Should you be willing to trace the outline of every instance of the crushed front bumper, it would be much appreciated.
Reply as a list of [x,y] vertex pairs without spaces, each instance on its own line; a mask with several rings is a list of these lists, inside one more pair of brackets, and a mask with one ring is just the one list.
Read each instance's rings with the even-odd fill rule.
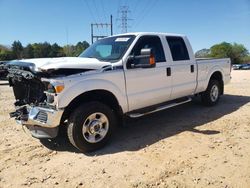
[[61,118],[64,111],[63,109],[57,110],[49,108],[25,105],[25,106],[20,107],[14,112],[10,113],[11,118],[12,117],[16,117],[15,118],[18,124],[24,125],[30,130],[33,137],[40,138],[52,138],[57,136],[58,128],[60,124]]
[[12,117],[16,117],[17,122],[20,124],[28,126],[32,125],[36,125],[42,127],[52,128],[57,127],[60,123],[61,117],[63,113],[64,110],[63,109],[57,110],[49,108],[48,108],[33,106],[26,105],[19,108],[14,112],[10,113],[11,118]]

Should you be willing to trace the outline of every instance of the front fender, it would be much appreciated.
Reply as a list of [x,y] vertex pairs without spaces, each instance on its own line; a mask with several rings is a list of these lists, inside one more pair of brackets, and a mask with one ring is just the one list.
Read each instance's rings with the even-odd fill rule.
[[94,90],[105,90],[111,92],[116,98],[124,113],[128,111],[127,96],[126,98],[125,86],[118,86],[116,85],[112,82],[108,80],[96,79],[92,79],[90,80],[85,80],[78,82],[67,88],[58,96],[58,108],[64,108],[68,106],[70,102],[78,96],[86,92]]

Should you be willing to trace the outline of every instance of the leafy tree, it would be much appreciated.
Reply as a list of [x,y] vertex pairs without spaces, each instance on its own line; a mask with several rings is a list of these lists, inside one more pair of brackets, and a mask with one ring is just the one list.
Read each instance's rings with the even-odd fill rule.
[[51,45],[47,42],[43,42],[45,43],[42,43],[40,47],[41,47],[41,51],[42,57],[49,57],[49,53],[51,52]]
[[0,44],[0,52],[3,51],[9,51],[10,49],[9,48],[5,46]]
[[14,41],[12,45],[12,49],[14,57],[14,58],[21,59],[22,57],[23,47],[20,41]]
[[221,42],[223,43],[217,44],[215,45],[210,48],[211,52],[210,55],[211,57],[220,58],[225,58],[230,57],[230,56],[232,52],[232,46],[231,44],[226,42]]
[[75,47],[74,52],[74,56],[77,56],[81,54],[79,53],[83,53],[81,52],[85,49],[84,48],[81,42],[78,42]]
[[236,64],[241,63],[248,62],[249,53],[247,49],[241,44],[233,43],[233,44],[225,42],[223,42],[219,44],[216,44],[209,49],[203,49],[196,52],[195,56],[198,57],[202,57],[221,58],[230,58],[232,62],[232,63]]
[[32,45],[30,44],[28,44],[24,49],[23,53],[23,57],[26,58],[34,58],[34,50]]
[[66,55],[66,56],[75,57],[80,55],[85,49],[89,47],[89,43],[85,41],[81,42],[79,42],[75,45],[77,46],[71,45],[67,45],[63,47],[63,50]]
[[36,58],[49,57],[49,54],[51,50],[51,45],[47,42],[43,42],[45,43],[34,43],[32,46],[34,50],[34,57]]
[[26,47],[23,47],[20,41],[14,41],[12,45],[11,49],[8,48],[2,45],[0,45],[0,60],[8,60],[26,58],[34,58],[53,57],[57,57],[70,56],[74,57],[79,55],[83,51],[87,48],[89,47],[89,43],[85,41],[81,42],[79,42],[75,45],[67,45],[63,47],[59,46],[57,43],[51,44],[47,42],[41,43],[28,44]]
[[200,58],[205,58],[209,57],[210,53],[210,50],[208,49],[204,49],[200,50],[195,53],[195,57]]
[[43,57],[42,56],[42,51],[41,53],[42,49],[41,51],[41,45],[39,43],[36,43],[32,44],[33,51],[34,57],[35,58]]
[[244,62],[244,58],[246,58],[249,54],[248,50],[243,46],[245,45],[234,43],[232,46],[232,51],[231,58],[232,62],[237,63],[242,63]]
[[12,52],[10,48],[9,50],[9,48],[2,45],[0,45],[0,61],[9,60],[14,59],[13,53]]
[[1,61],[6,60],[11,60],[15,59],[15,58],[11,50],[1,50],[0,53],[0,59]]
[[224,43],[217,44],[211,47],[210,49],[211,53],[210,52],[210,57],[221,58],[230,58],[232,62],[232,63],[236,64],[241,63],[243,62],[243,58],[247,56],[249,53],[247,49],[241,44],[236,44],[238,43],[231,44],[226,42],[222,42]]
[[250,63],[250,56],[248,56],[246,57],[243,58],[243,63]]
[[49,54],[49,57],[62,57],[66,55],[64,52],[62,47],[61,47],[56,43],[55,43],[51,46],[51,50]]
[[63,47],[63,52],[67,55],[65,56],[72,57],[74,56],[74,46],[72,45],[66,45]]
[[78,42],[76,46],[75,47],[73,55],[75,56],[79,56],[85,49],[89,47],[89,43],[85,41],[81,42]]

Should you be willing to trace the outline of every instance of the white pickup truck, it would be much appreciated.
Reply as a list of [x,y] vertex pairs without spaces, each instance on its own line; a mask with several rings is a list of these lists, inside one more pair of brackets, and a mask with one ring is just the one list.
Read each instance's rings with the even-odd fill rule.
[[191,46],[186,36],[177,34],[157,33],[130,33],[105,38],[97,41],[87,49],[78,57],[48,58],[16,60],[8,63],[8,77],[10,86],[12,86],[16,100],[15,105],[17,111],[9,113],[11,117],[15,117],[17,122],[27,127],[33,136],[40,139],[56,137],[60,128],[66,126],[67,134],[70,141],[75,147],[82,151],[90,151],[102,147],[114,133],[115,127],[127,116],[134,118],[162,110],[191,101],[191,96],[200,95],[203,103],[209,106],[215,105],[224,91],[224,85],[230,81],[231,65],[230,59],[195,59]]

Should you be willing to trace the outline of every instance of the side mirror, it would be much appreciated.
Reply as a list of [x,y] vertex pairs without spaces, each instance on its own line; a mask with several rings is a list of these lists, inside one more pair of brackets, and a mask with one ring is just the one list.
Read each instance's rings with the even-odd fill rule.
[[141,49],[141,54],[137,56],[129,56],[127,62],[127,67],[128,69],[137,68],[152,68],[156,66],[155,61],[154,54],[153,56],[152,49]]

